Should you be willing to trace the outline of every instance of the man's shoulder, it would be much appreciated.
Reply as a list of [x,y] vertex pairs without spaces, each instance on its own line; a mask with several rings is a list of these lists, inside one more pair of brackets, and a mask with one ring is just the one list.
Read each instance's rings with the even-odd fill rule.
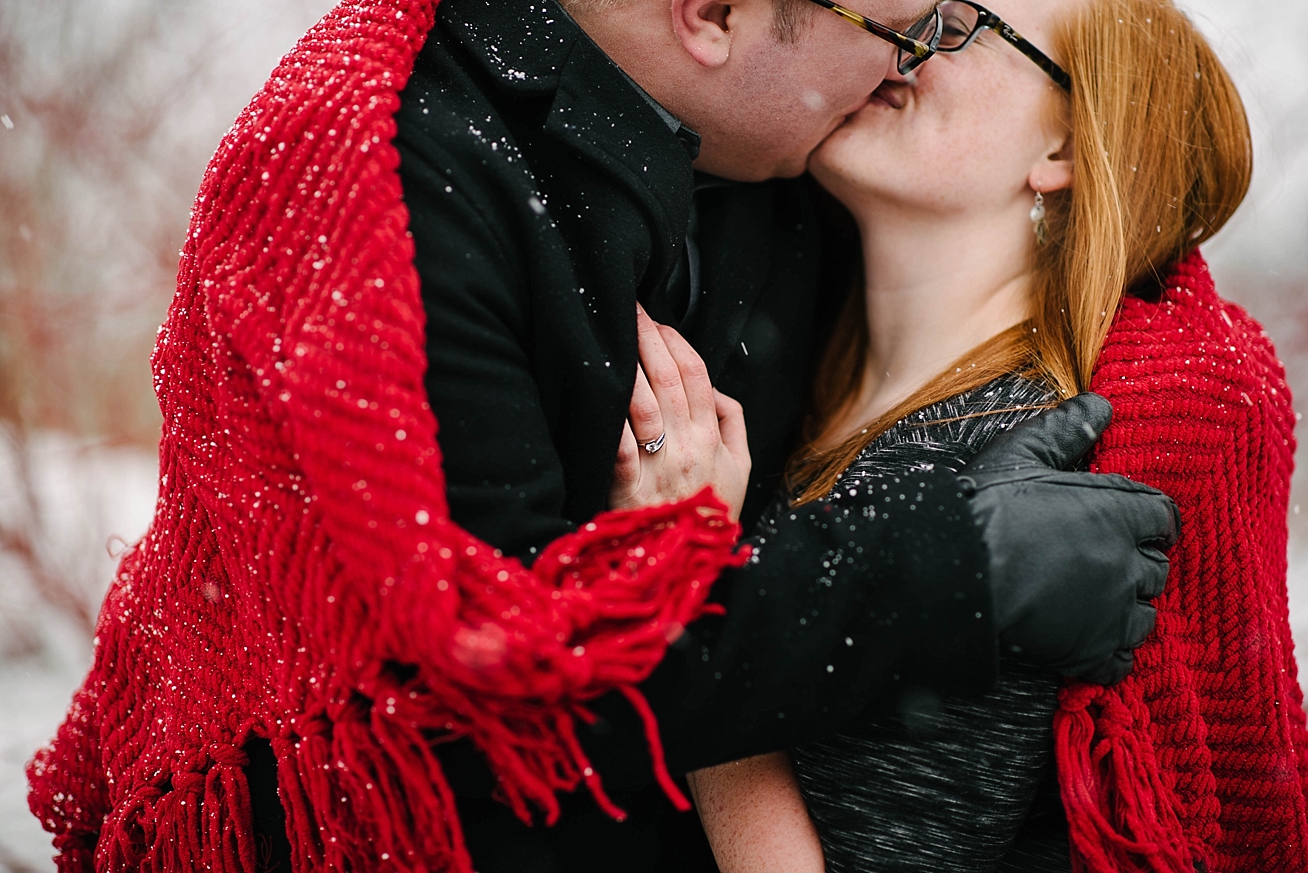
[[452,48],[437,26],[418,58],[407,85],[400,95],[400,107],[395,117],[397,146],[424,159],[439,171],[447,170],[441,164],[449,161],[476,166],[498,165],[512,162],[507,146],[512,146],[509,132],[484,84]]
[[510,131],[516,120],[535,119],[548,110],[558,87],[558,70],[581,32],[555,4],[511,0],[491,5],[477,0],[443,0],[424,46],[417,57],[396,117],[398,144],[422,152],[435,150],[474,164],[524,170]]
[[399,174],[413,229],[421,226],[446,227],[450,222],[471,223],[498,240],[501,256],[516,245],[514,234],[505,231],[519,225],[537,192],[537,181],[515,142],[510,123],[497,107],[492,87],[437,23],[418,57],[395,114],[395,145],[400,157]]

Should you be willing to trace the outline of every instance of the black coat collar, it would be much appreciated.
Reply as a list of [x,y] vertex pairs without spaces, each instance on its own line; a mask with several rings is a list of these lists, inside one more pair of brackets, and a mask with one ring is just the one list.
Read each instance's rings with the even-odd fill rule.
[[[615,176],[644,208],[654,234],[665,242],[651,267],[654,275],[668,276],[682,253],[696,183],[691,167],[692,156],[698,149],[698,137],[685,128],[676,134],[639,89],[554,0],[443,0],[438,10],[438,24],[463,51],[470,65],[477,67],[484,85],[514,102],[522,100],[549,106],[542,128]],[[753,221],[736,226],[743,216],[738,212],[701,223],[703,261],[701,279],[708,296],[694,329],[695,343],[716,375],[740,343],[740,334],[771,266],[771,256]],[[715,179],[701,187],[750,191],[749,203],[763,215],[772,210],[773,183],[743,185]],[[634,327],[621,332],[630,355],[615,352],[617,359],[634,358]]]
[[438,19],[503,91],[525,97],[546,96],[557,90],[563,68],[579,40],[586,40],[584,33],[554,0],[446,0],[438,9]]
[[641,91],[554,0],[445,0],[437,11],[443,24],[498,90],[509,96],[552,100],[544,128],[620,175],[680,237],[686,225],[692,184],[690,161],[698,149],[698,136],[684,127],[676,133]]

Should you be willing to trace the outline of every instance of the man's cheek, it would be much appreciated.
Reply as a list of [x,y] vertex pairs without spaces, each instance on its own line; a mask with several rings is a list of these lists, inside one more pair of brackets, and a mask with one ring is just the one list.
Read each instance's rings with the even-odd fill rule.
[[810,89],[803,92],[801,96],[801,101],[805,107],[814,112],[820,112],[828,106],[829,102],[825,96],[820,92],[814,89]]

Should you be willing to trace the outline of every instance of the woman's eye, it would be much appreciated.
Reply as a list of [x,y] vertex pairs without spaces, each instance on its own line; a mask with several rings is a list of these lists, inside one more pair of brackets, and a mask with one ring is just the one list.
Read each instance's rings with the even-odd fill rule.
[[944,17],[941,35],[941,45],[959,44],[970,34],[971,28],[959,18],[951,17]]

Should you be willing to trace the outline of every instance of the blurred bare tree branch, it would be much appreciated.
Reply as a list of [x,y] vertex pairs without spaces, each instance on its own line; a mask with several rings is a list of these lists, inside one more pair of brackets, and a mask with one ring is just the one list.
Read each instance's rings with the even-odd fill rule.
[[[39,597],[90,637],[103,581],[78,578],[79,562],[58,561],[32,470],[33,432],[60,431],[102,441],[151,444],[158,429],[147,363],[154,332],[170,294],[178,240],[184,235],[188,194],[197,156],[165,148],[159,132],[205,59],[203,51],[187,58],[181,77],[148,69],[149,48],[159,42],[171,4],[152,0],[137,3],[107,25],[102,5],[80,0],[54,4],[6,3],[0,9],[0,194],[0,450],[9,460],[7,511],[0,518],[0,549],[24,571],[8,576],[12,587],[20,574]],[[0,612],[10,652],[38,647],[28,610]]]
[[0,253],[0,416],[21,428],[37,427],[150,444],[158,425],[149,387],[148,351],[170,293],[178,245],[185,231],[186,210],[203,158],[193,150],[180,149],[161,131],[207,60],[203,46],[176,69],[151,69],[150,59],[175,3],[141,0],[106,23],[104,5],[82,0],[68,0],[55,4],[20,2],[0,6],[0,106],[10,121],[0,133]]
[[[77,559],[89,544],[69,535],[65,510],[53,512],[34,466],[49,435],[100,451],[126,445],[152,452],[160,425],[151,385],[149,354],[170,298],[191,203],[207,159],[226,126],[295,38],[332,4],[329,0],[291,0],[258,9],[178,0],[6,0],[0,4],[0,558],[13,572],[0,571],[0,657],[40,648],[31,608],[32,594],[89,636],[105,583],[103,543],[90,544],[91,559]],[[81,481],[85,459],[64,458],[56,488],[76,491],[75,505],[94,505],[96,483]],[[98,531],[113,521],[82,517]]]

